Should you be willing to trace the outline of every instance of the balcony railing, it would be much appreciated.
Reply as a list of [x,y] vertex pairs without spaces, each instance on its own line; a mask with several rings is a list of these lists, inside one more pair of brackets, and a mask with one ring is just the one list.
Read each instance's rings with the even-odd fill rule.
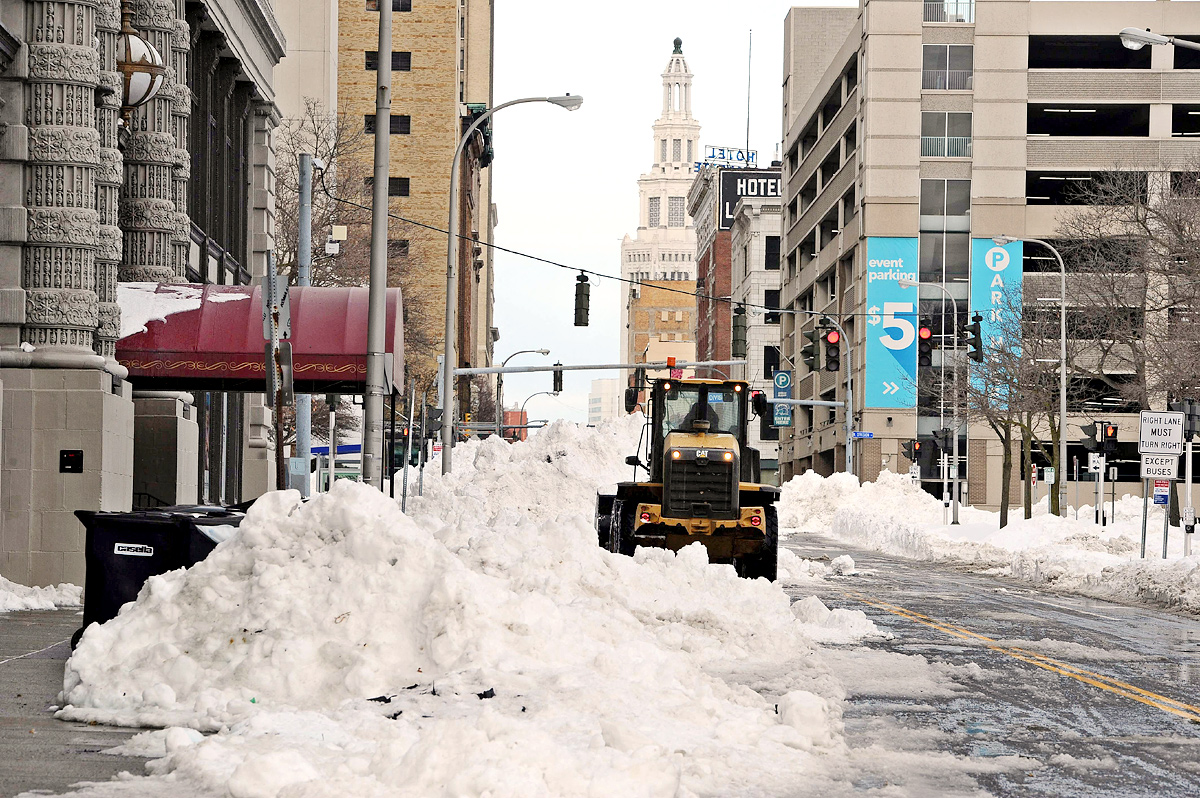
[[922,88],[936,90],[973,90],[973,70],[924,70],[922,74]]
[[974,23],[975,0],[943,0],[943,2],[924,2],[924,21],[939,23]]
[[938,157],[967,158],[972,156],[972,137],[934,137],[922,136],[921,141],[921,157]]

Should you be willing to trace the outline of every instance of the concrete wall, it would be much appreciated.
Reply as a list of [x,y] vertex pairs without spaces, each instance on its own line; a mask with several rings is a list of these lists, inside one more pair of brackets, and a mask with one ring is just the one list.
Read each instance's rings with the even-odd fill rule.
[[312,98],[320,102],[326,113],[337,113],[337,71],[338,5],[336,0],[274,0],[274,11],[287,43],[287,53],[275,69],[273,77],[277,105],[283,118],[298,116],[304,110],[306,98]]
[[[0,369],[4,390],[0,439],[0,482],[5,487],[0,505],[0,575],[22,584],[43,585],[64,582],[84,584],[84,528],[72,513],[77,509],[124,511],[131,507],[134,417],[130,383],[115,384],[111,375],[101,370],[37,369]],[[83,450],[83,473],[60,473],[60,450]]]
[[153,398],[136,397],[134,401],[135,421],[133,488],[135,494],[145,494],[165,504],[190,504],[197,502],[198,470],[198,428],[195,418],[195,409],[191,404],[176,398],[159,397]]

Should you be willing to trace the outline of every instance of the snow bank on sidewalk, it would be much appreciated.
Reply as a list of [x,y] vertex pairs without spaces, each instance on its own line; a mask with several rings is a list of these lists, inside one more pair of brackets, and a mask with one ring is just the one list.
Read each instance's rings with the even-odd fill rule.
[[1162,559],[1162,510],[1150,510],[1146,560],[1140,559],[1142,499],[1129,497],[1117,500],[1114,520],[1104,528],[1094,524],[1092,508],[1080,508],[1079,520],[1048,515],[1044,502],[1035,507],[1032,519],[1024,519],[1020,508],[1010,512],[1008,526],[999,528],[999,514],[968,507],[960,508],[960,526],[942,524],[942,503],[901,475],[884,471],[876,482],[857,485],[855,479],[840,473],[825,479],[809,471],[782,486],[779,516],[791,534],[814,532],[829,534],[847,544],[902,557],[998,569],[1013,577],[1065,591],[1125,601],[1142,602],[1200,614],[1200,542],[1193,543],[1197,553],[1182,558],[1183,534],[1179,528],[1170,529],[1167,561]]
[[63,582],[57,586],[31,587],[15,583],[0,576],[0,612],[27,610],[48,610],[65,607],[79,607],[83,588]]
[[[237,534],[194,567],[153,578],[115,620],[88,629],[67,666],[61,718],[130,725],[143,724],[221,732],[202,738],[175,728],[130,743],[166,756],[150,765],[153,773],[228,795],[617,796],[780,795],[850,780],[841,723],[842,688],[816,642],[846,644],[880,632],[861,612],[831,611],[814,598],[795,607],[777,584],[737,579],[731,566],[712,566],[699,544],[678,552],[642,549],[631,559],[598,548],[593,523],[595,490],[630,475],[623,462],[640,433],[637,418],[595,429],[557,422],[526,443],[511,445],[492,439],[458,446],[452,475],[426,475],[426,494],[401,514],[396,503],[363,485],[339,480],[332,492],[302,504],[294,491],[269,494],[254,505]],[[817,578],[816,567],[792,557],[785,564],[796,579]]]

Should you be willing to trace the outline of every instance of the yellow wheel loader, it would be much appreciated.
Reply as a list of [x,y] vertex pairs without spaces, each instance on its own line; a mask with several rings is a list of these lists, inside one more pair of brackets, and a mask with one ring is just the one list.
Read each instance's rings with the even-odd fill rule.
[[[619,482],[615,495],[598,494],[597,527],[599,545],[615,553],[632,555],[637,546],[655,546],[677,550],[698,540],[707,548],[710,561],[732,563],[743,578],[777,578],[778,524],[775,503],[779,496],[779,488],[761,483],[758,451],[746,445],[750,408],[760,417],[769,410],[764,394],[752,394],[746,382],[693,379],[657,379],[649,387],[647,423],[639,443],[639,453],[626,458],[627,465],[649,472],[647,481]],[[626,389],[625,408],[631,413],[638,404],[639,388]]]

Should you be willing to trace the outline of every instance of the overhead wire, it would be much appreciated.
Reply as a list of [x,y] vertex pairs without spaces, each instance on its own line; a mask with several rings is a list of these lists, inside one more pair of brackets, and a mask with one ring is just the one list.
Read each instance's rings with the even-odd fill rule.
[[[439,227],[407,218],[389,211],[387,215],[391,218],[439,233],[465,240],[496,250],[567,270],[636,286],[646,286],[644,282],[600,272],[582,267],[573,266],[490,242],[483,241],[447,231]],[[880,316],[881,314],[844,312],[840,313],[828,313],[817,311],[773,307],[735,300],[730,297],[713,296],[696,291],[688,291],[657,285],[649,285],[656,290],[681,294],[701,299],[777,314],[790,313],[797,314],[801,313],[815,316],[860,317]],[[320,170],[321,190],[335,202],[366,210],[371,210],[369,206],[334,195],[325,184],[325,170]]]

